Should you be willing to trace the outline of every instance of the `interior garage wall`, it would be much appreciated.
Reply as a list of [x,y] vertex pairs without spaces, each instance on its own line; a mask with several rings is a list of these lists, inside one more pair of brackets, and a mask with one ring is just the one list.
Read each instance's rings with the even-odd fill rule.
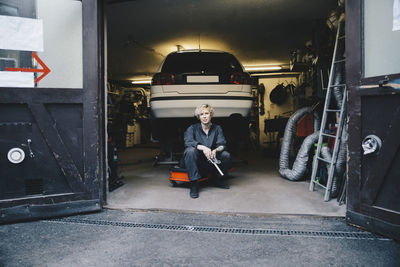
[[272,119],[279,116],[286,117],[290,116],[290,113],[294,111],[294,100],[290,93],[286,101],[282,105],[278,105],[271,102],[269,96],[271,92],[279,83],[283,83],[285,86],[289,83],[293,83],[296,87],[299,80],[295,77],[283,77],[279,78],[259,78],[259,84],[264,84],[265,88],[264,103],[265,111],[265,115],[259,115],[260,134],[259,139],[260,145],[263,146],[268,142],[274,141],[276,133],[270,134],[264,134],[265,119]]

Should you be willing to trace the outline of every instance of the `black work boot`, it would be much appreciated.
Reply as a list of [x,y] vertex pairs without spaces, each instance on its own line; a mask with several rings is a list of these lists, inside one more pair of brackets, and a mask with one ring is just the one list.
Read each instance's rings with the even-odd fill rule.
[[223,176],[217,175],[214,179],[214,183],[215,187],[221,188],[224,189],[228,189],[230,188],[228,184],[225,181]]
[[190,184],[190,197],[193,198],[198,198],[199,196],[199,186],[197,181],[191,181]]

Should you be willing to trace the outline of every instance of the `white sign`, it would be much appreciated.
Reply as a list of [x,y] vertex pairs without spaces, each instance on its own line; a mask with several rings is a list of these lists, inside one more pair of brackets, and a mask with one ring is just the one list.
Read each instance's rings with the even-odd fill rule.
[[219,76],[187,76],[187,82],[190,83],[203,83],[201,82],[208,83],[218,83],[219,81]]
[[0,87],[34,87],[34,74],[30,72],[20,72],[4,71],[0,71]]
[[43,21],[40,19],[34,19],[0,15],[0,49],[12,50],[27,51],[40,51],[40,52],[44,50],[43,39]]
[[393,9],[393,31],[397,31],[400,30],[400,0],[394,0]]

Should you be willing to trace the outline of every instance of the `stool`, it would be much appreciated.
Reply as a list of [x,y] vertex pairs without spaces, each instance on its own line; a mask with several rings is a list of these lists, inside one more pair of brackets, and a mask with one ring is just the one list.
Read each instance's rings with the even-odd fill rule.
[[[181,168],[177,166],[175,166],[170,168],[170,176],[169,180],[173,187],[175,187],[178,185],[177,182],[190,182],[187,171],[185,168]],[[201,182],[209,179],[208,177],[204,177],[197,180],[197,181]]]
[[[190,182],[187,171],[185,168],[182,168],[178,166],[175,166],[170,168],[170,176],[169,180],[172,186],[174,187],[178,186],[178,183],[176,182]],[[205,181],[209,179],[209,177],[203,177],[197,180],[199,182]],[[234,171],[236,169],[233,167],[227,171],[229,173]]]

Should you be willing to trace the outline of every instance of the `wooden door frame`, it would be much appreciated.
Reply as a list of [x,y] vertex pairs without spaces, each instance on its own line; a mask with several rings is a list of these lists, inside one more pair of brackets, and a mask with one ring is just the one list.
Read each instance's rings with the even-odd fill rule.
[[[96,103],[95,106],[84,105],[84,121],[83,126],[93,131],[85,131],[84,140],[84,148],[88,153],[85,157],[85,166],[84,174],[90,177],[97,177],[97,181],[89,188],[92,188],[92,197],[98,197],[104,205],[106,197],[104,191],[106,179],[106,159],[104,142],[106,134],[105,129],[105,124],[104,101],[105,101],[104,60],[104,1],[100,0],[82,0],[83,10],[83,103]],[[94,61],[97,68],[93,68]],[[86,166],[92,166],[92,168],[87,168]]]
[[[369,229],[373,229],[381,233],[388,233],[393,236],[399,238],[399,233],[398,217],[383,209],[378,212],[370,210],[364,204],[363,197],[360,191],[362,184],[361,169],[362,151],[361,147],[362,139],[361,133],[362,125],[362,101],[361,96],[370,95],[389,95],[394,93],[399,94],[395,90],[387,87],[380,87],[378,83],[386,77],[384,75],[375,77],[363,78],[363,7],[362,0],[346,0],[346,37],[346,56],[346,80],[348,91],[348,130],[349,134],[348,145],[348,159],[347,172],[348,186],[346,219],[350,224],[354,224]],[[398,73],[393,75],[388,75],[390,79],[396,79],[400,78]],[[363,85],[377,85],[370,88],[363,88]]]

